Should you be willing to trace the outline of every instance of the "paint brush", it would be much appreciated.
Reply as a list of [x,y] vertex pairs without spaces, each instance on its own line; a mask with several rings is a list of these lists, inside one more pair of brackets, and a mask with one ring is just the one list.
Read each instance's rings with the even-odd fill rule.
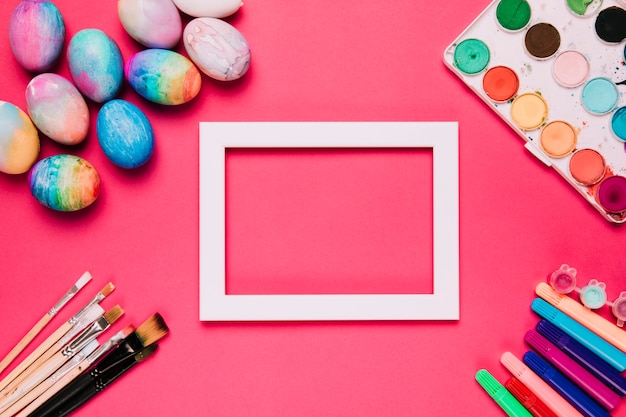
[[[25,377],[24,371],[43,355],[47,353],[49,358],[52,354],[61,349],[68,341],[106,312],[97,304],[109,295],[116,288],[112,283],[108,283],[80,310],[66,322],[64,323],[41,344],[0,382],[0,398],[4,395],[21,380]],[[50,352],[48,352],[56,343],[57,349]],[[12,384],[18,377],[22,378]]]
[[6,369],[19,354],[23,351],[51,320],[92,278],[90,272],[85,272],[76,282],[61,298],[28,332],[4,358],[0,363],[0,373]]
[[115,306],[77,336],[69,343],[38,368],[19,385],[12,390],[7,396],[0,401],[0,416],[4,417],[2,413],[10,406],[53,373],[72,357],[122,316],[124,312],[120,306]]
[[33,372],[40,365],[67,344],[70,340],[89,326],[96,320],[105,313],[104,309],[97,303],[91,307],[79,321],[62,337],[50,346],[48,346],[48,340],[34,352],[24,361],[18,365],[12,373],[7,376],[6,380],[12,379],[0,392],[0,403],[10,392]]
[[[139,326],[133,333],[124,339],[121,343],[98,362],[94,368],[102,370],[113,366],[119,361],[136,354],[143,350],[144,348],[154,344],[167,334],[169,330],[165,322],[160,314],[156,313]],[[42,404],[34,411],[29,414],[30,417],[49,417],[57,414],[59,409],[65,406],[70,399],[79,392],[78,382],[72,381],[57,393]]]
[[11,416],[19,412],[17,415],[26,416],[49,398],[84,372],[96,361],[120,343],[135,330],[133,326],[129,325],[111,337],[111,338],[101,345],[95,340],[90,343],[80,352],[47,379],[38,385],[5,411],[4,414]]
[[79,377],[76,381],[82,388],[77,394],[71,397],[65,402],[63,406],[56,410],[55,416],[60,417],[66,416],[74,411],[105,389],[135,366],[140,363],[151,357],[158,348],[158,344],[151,344],[137,353],[121,359],[111,366],[97,373],[92,371]]
[[13,416],[17,412],[23,408],[40,395],[44,391],[39,391],[47,384],[57,376],[57,374],[63,374],[68,372],[75,367],[86,357],[98,348],[99,344],[98,340],[94,340],[86,346],[58,370],[49,378],[40,384],[19,400],[13,404],[6,410],[0,414],[1,415]]

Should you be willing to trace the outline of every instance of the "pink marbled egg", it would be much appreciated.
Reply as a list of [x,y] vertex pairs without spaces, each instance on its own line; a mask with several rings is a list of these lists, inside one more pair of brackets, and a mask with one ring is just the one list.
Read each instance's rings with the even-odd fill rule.
[[149,48],[157,48],[170,49],[176,46],[180,40],[182,33],[182,23],[179,11],[171,0],[118,0],[118,16],[122,25],[128,34],[139,43]]
[[51,73],[44,73],[32,78],[26,89],[27,110],[35,126],[44,134],[54,141],[68,145],[73,145],[81,142],[87,137],[89,126],[89,110],[83,97],[74,85],[67,79],[57,74]]
[[41,72],[46,71],[52,67],[59,57],[62,51],[65,39],[65,26],[63,18],[58,8],[51,2],[47,0],[23,0],[14,9],[9,21],[9,36],[11,48],[16,59],[21,66],[32,72]]
[[190,58],[202,72],[212,78],[223,81],[234,80],[240,78],[248,71],[251,55],[249,46],[245,38],[235,27],[220,19],[207,17],[193,19],[187,25],[183,33],[184,46]]

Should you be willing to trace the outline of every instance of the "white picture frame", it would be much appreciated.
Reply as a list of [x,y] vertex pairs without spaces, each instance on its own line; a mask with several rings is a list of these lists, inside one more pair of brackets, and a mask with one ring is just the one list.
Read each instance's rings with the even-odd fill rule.
[[[200,126],[199,157],[199,303],[200,321],[256,321],[399,320],[459,320],[459,217],[458,126],[457,122],[201,122]],[[228,148],[432,148],[433,161],[433,294],[326,294],[234,295],[226,294],[225,257],[225,155]]]

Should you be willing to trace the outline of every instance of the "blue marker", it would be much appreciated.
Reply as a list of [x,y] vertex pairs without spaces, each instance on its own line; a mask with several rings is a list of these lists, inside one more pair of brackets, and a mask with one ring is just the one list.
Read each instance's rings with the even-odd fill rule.
[[588,417],[610,417],[610,415],[596,402],[583,391],[547,362],[534,352],[530,351],[524,354],[523,361],[530,368],[565,399],[584,415]]
[[593,352],[619,371],[622,372],[626,369],[626,354],[597,335],[567,315],[540,298],[536,298],[531,305],[532,310],[542,317],[550,322],[578,341],[584,346]]

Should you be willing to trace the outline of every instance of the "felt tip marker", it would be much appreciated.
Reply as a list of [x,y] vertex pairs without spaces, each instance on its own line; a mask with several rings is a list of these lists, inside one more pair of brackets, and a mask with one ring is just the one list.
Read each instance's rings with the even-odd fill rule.
[[626,333],[613,323],[566,295],[560,294],[552,288],[546,283],[542,282],[536,286],[536,294],[543,299],[580,323],[622,351],[626,353]]
[[568,379],[534,352],[530,351],[524,354],[523,359],[524,363],[550,386],[586,417],[611,417],[603,408]]
[[516,377],[511,377],[505,384],[505,388],[526,408],[527,408],[534,417],[559,417],[548,407],[521,382]]
[[622,372],[626,369],[626,354],[564,313],[557,309],[541,298],[535,298],[531,304],[531,309],[540,316],[552,323],[589,349],[619,371]]
[[563,417],[583,417],[581,413],[562,397],[552,388],[526,365],[514,355],[510,352],[506,352],[501,355],[500,362],[508,369],[511,374],[519,380],[530,390],[547,406],[557,415]]
[[532,417],[528,410],[498,381],[485,369],[480,369],[475,376],[476,380],[480,385],[499,406],[506,412],[508,416],[515,417]]
[[619,395],[603,383],[573,359],[541,335],[536,330],[531,330],[526,333],[524,338],[527,343],[548,362],[582,389],[591,397],[606,409],[611,410],[615,408],[619,403],[621,399]]
[[626,378],[613,367],[608,364],[594,353],[579,343],[553,324],[545,320],[540,320],[536,326],[537,332],[564,352],[606,385],[622,397],[626,395]]

